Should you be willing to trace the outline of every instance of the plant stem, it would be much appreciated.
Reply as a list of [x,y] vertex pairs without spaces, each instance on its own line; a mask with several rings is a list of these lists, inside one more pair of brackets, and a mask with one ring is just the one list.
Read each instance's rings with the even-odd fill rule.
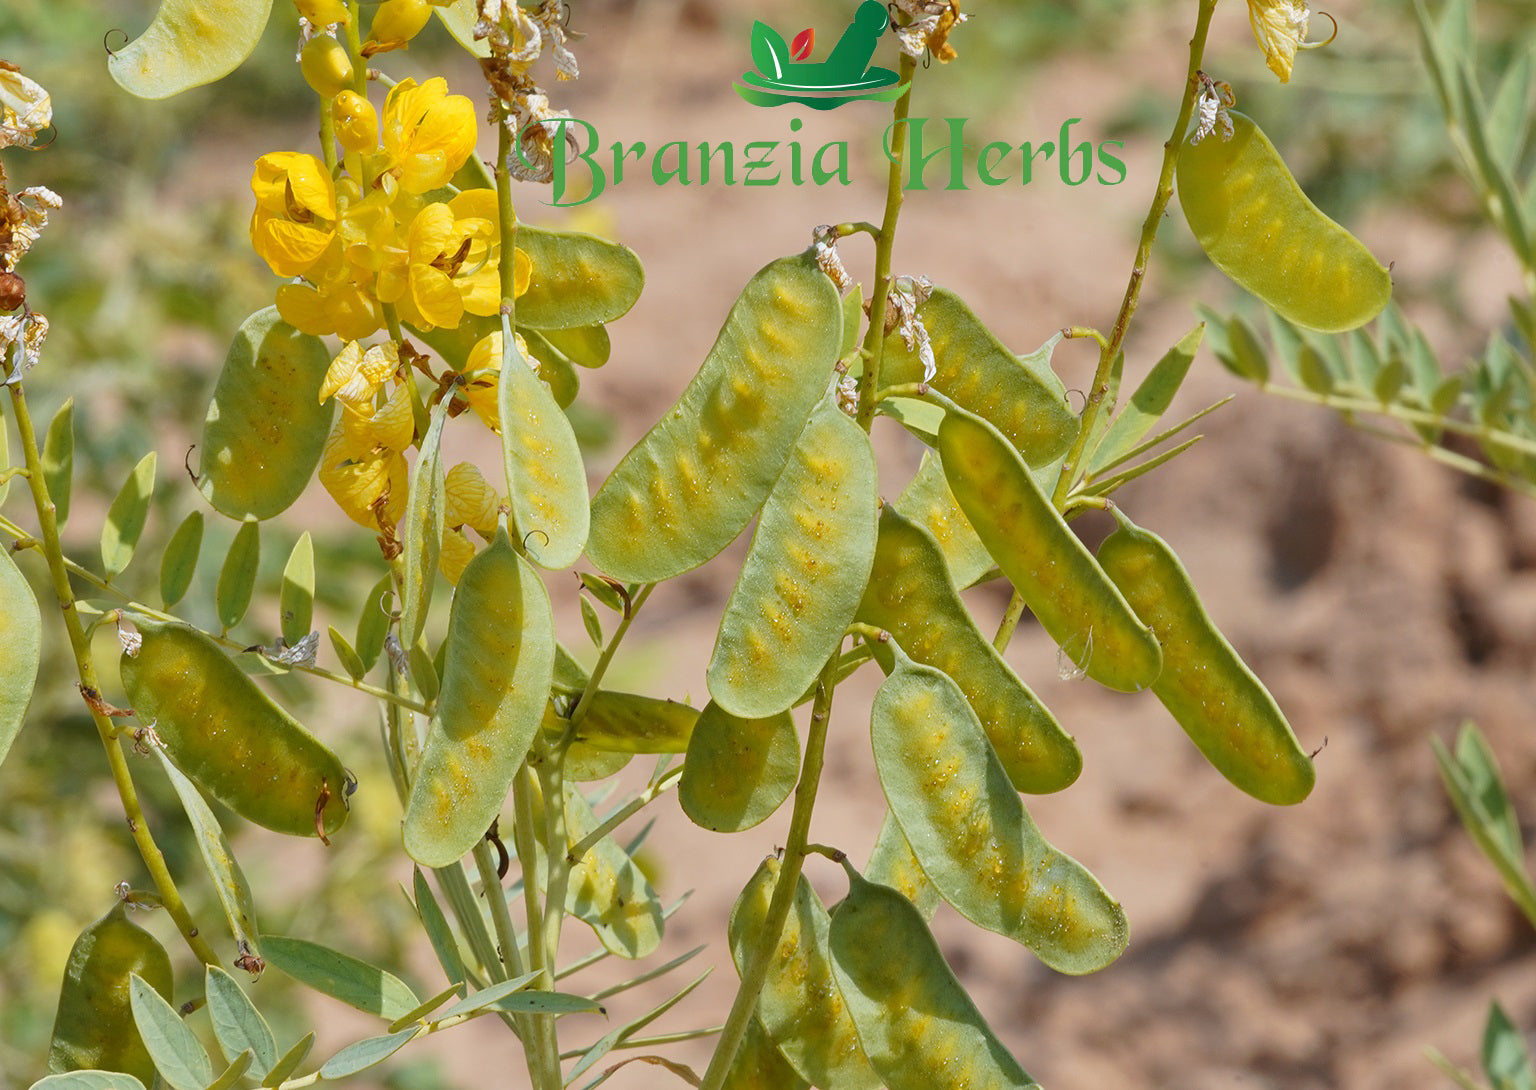
[[741,984],[721,1033],[714,1053],[700,1085],[700,1090],[721,1090],[756,1007],[757,999],[792,905],[809,846],[810,823],[821,776],[833,696],[838,655],[832,655],[819,680],[810,723],[803,762],[782,863],[761,933],[742,967]]
[[592,697],[596,692],[618,648],[634,619],[654,588],[656,584],[644,584],[630,602],[628,609],[600,654],[586,685],[570,717],[571,728],[578,727],[588,714]]
[[1384,403],[1372,397],[1339,393],[1321,393],[1306,388],[1265,384],[1260,387],[1264,393],[1329,407],[1341,413],[1360,413],[1388,417],[1405,424],[1430,427],[1469,437],[1487,445],[1499,447],[1512,453],[1536,454],[1536,440],[1506,431],[1413,408],[1396,403]]
[[[1176,121],[1166,144],[1158,184],[1143,224],[1131,272],[1118,315],[1109,337],[1101,342],[1100,356],[1076,437],[1064,462],[1051,500],[1058,510],[1064,509],[1108,389],[1113,363],[1121,352],[1128,329],[1138,305],[1152,246],[1163,216],[1172,197],[1176,163],[1193,112],[1199,86],[1199,74],[1210,24],[1217,0],[1200,0],[1194,32],[1189,43],[1189,59],[1185,87]],[[993,644],[1000,650],[1006,647],[1022,613],[1023,599],[1015,590]]]
[[863,345],[864,364],[859,380],[859,404],[857,421],[866,432],[870,430],[875,413],[875,392],[878,388],[883,352],[888,295],[892,284],[892,256],[897,224],[904,197],[903,178],[908,135],[907,126],[915,61],[903,53],[899,66],[899,80],[909,83],[907,90],[894,105],[885,211],[876,240],[874,280],[869,312],[869,325]]
[[[86,689],[100,692],[89,638],[81,622],[64,560],[54,500],[50,497],[35,434],[21,382],[8,385],[28,473],[27,480],[33,499],[41,534],[42,549],[48,565],[51,583],[65,626],[80,683]],[[130,831],[163,905],[194,954],[207,965],[219,965],[219,958],[193,921],[145,818],[114,723],[93,707],[88,710],[102,742]]]
[[[531,987],[553,991],[555,980],[553,965],[548,956],[544,937],[545,893],[541,881],[542,875],[537,864],[536,823],[533,796],[537,784],[526,761],[519,769],[513,781],[514,817],[514,843],[524,881],[523,897],[527,921],[528,969],[543,974]],[[554,1016],[547,1014],[534,1014],[527,1019],[533,1039],[524,1038],[530,1075],[536,1090],[560,1090],[562,1078]],[[542,800],[545,808],[564,806],[564,798],[546,798]],[[546,852],[558,850],[554,844],[545,844]]]

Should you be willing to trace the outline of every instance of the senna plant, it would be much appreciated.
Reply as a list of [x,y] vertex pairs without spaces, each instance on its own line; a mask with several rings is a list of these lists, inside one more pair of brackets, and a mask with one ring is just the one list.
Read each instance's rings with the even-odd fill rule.
[[[1187,73],[1122,305],[1107,333],[1074,324],[1062,335],[1095,341],[1099,366],[1079,412],[1051,365],[1060,334],[1023,357],[1006,348],[959,295],[894,267],[907,136],[897,124],[882,219],[807,227],[803,252],[770,257],[742,289],[688,387],[591,496],[568,409],[644,285],[639,258],[617,242],[521,222],[512,182],[547,180],[562,146],[540,78],[576,76],[561,4],[408,0],[164,0],[154,23],[108,62],[125,92],[156,99],[216,80],[240,64],[270,20],[298,20],[298,73],[317,94],[319,147],[262,154],[252,172],[251,245],[282,283],[236,331],[203,420],[196,480],[202,500],[158,556],[159,602],[142,601],[113,580],[152,561],[139,551],[159,473],[153,452],[138,461],[103,517],[99,558],[70,555],[60,543],[73,470],[70,408],[39,429],[26,403],[26,373],[43,363],[47,321],[15,269],[61,199],[35,186],[6,196],[0,279],[6,386],[24,460],[0,479],[31,499],[33,525],[0,516],[13,546],[0,557],[0,756],[26,722],[46,612],[57,611],[147,885],[123,884],[70,954],[42,1088],[297,1087],[345,1079],[472,1018],[502,1021],[537,1090],[598,1086],[620,1067],[609,1054],[707,1035],[716,1045],[703,1072],[648,1050],[641,1058],[700,1088],[1035,1086],[962,989],[928,928],[940,900],[1067,974],[1102,970],[1127,947],[1129,923],[1114,896],[1034,824],[1022,796],[1067,789],[1083,768],[1073,737],[1002,656],[1026,607],[1058,644],[1064,673],[1149,696],[1233,785],[1270,804],[1299,804],[1313,787],[1313,763],[1265,687],[1212,624],[1173,549],[1107,497],[1192,447],[1196,419],[1163,419],[1201,344],[1200,325],[1154,362],[1122,406],[1123,348],[1176,178],[1193,232],[1220,267],[1294,323],[1334,331],[1368,322],[1386,303],[1391,281],[1382,265],[1303,196],[1274,148],[1201,64],[1217,0],[1196,0]],[[794,798],[787,842],[749,877],[728,922],[740,987],[722,1025],[655,1039],[641,1032],[698,984],[590,1041],[572,1042],[559,1019],[682,966],[689,954],[599,995],[566,980],[601,958],[647,959],[672,914],[620,830],[674,789],[691,820],[722,835],[752,828]],[[270,933],[225,829],[225,809],[279,836],[313,838],[344,855],[352,793],[394,790],[402,811],[399,850],[415,864],[408,897],[445,980],[425,987],[308,937]],[[653,588],[712,560],[756,521],[717,633],[702,707],[604,684]],[[264,531],[316,480],[377,548],[354,634],[312,631],[317,561],[307,532],[284,561],[278,631],[256,648],[231,638],[253,604]],[[889,811],[873,851],[811,838],[828,733],[865,729]],[[377,1032],[317,1061],[310,1036],[280,1043],[233,968],[252,980],[272,969],[377,1018]],[[378,702],[382,776],[357,778],[334,732],[300,723],[259,678],[278,674],[351,689]],[[490,167],[477,160],[477,105],[442,79],[392,79],[388,62],[435,17],[479,60],[498,145]],[[956,0],[898,0],[887,13],[902,51],[894,118],[906,118],[925,54],[951,61],[965,16]],[[1248,13],[1270,67],[1285,80],[1308,34],[1305,7],[1290,0],[1249,0]],[[170,784],[199,852],[202,872],[173,872],[138,801],[148,781]],[[48,93],[10,64],[0,70],[1,144],[29,147],[50,119]],[[932,449],[910,481],[881,480],[868,435],[876,415],[890,417]],[[127,910],[162,907],[203,972],[201,995],[173,995],[172,957]],[[577,571],[591,653],[560,642],[545,579]],[[211,519],[235,526],[200,627],[186,605]],[[959,590],[1003,579],[1013,600],[996,634],[981,632]],[[447,437],[482,429],[499,437],[500,464],[446,463]],[[843,266],[838,240],[862,232],[876,242],[868,299]],[[828,908],[802,876],[816,855],[843,866],[849,895]],[[860,669],[884,675],[868,715],[833,707],[841,682]],[[1068,524],[1090,509],[1110,509],[1121,526],[1094,555]],[[615,801],[602,784],[640,754],[657,758],[645,786]],[[99,676],[89,641],[100,626],[116,628],[122,647],[117,676]],[[561,938],[576,923],[592,930],[593,953],[561,964]],[[198,919],[181,889],[211,886],[224,920]]]

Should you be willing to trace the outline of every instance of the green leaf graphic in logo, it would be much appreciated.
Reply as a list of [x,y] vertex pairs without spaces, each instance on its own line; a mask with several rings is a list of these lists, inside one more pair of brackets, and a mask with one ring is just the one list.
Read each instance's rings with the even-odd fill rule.
[[895,72],[869,63],[890,22],[886,9],[878,0],[864,0],[826,59],[817,63],[801,59],[811,53],[814,42],[814,30],[809,29],[796,36],[793,51],[777,31],[758,20],[751,31],[751,54],[756,71],[745,73],[735,89],[744,100],[756,106],[775,106],[793,102],[824,111],[860,98],[890,101],[906,90]]

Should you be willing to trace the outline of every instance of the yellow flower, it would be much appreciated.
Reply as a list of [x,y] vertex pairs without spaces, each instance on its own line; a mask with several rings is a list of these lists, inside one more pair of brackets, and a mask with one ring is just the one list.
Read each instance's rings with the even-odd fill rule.
[[424,0],[384,0],[376,10],[370,28],[369,38],[362,48],[363,56],[370,57],[379,53],[405,47],[423,28],[431,16],[431,5]]
[[354,450],[404,451],[414,440],[414,418],[409,385],[401,383],[382,407],[375,409],[370,405],[358,407],[343,401],[343,412],[339,424],[348,448]]
[[406,192],[419,194],[446,185],[473,152],[476,139],[475,109],[470,99],[461,95],[448,95],[446,79],[435,77],[418,86],[413,79],[403,80],[390,91],[385,104],[383,130],[384,166],[399,178],[400,185]]
[[1289,81],[1298,48],[1304,48],[1310,13],[1303,0],[1248,0],[1250,23],[1256,39],[1265,53],[1268,66],[1284,83]]
[[452,585],[456,586],[464,570],[477,553],[476,547],[461,528],[444,526],[438,560],[439,569]]
[[351,21],[344,0],[294,0],[296,7],[301,15],[313,26],[320,27],[337,24],[346,25]]
[[254,249],[279,276],[301,276],[321,259],[334,238],[337,215],[336,189],[329,173],[316,157],[291,151],[263,155],[256,163],[250,185],[257,200],[250,230]]
[[495,533],[502,501],[500,495],[493,489],[473,463],[461,462],[452,467],[444,477],[444,525],[455,528],[468,526],[488,537]]
[[362,526],[372,529],[392,528],[404,514],[408,493],[408,465],[400,450],[381,448],[359,448],[349,443],[343,420],[333,430],[324,447],[318,476],[323,486],[347,515]]
[[365,351],[357,341],[349,341],[333,361],[323,382],[319,397],[321,403],[333,396],[353,408],[371,407],[384,382],[399,368],[398,347],[392,342],[371,346]]
[[348,340],[363,339],[378,331],[384,324],[378,303],[371,293],[371,276],[361,285],[357,283],[348,267],[339,265],[313,285],[299,283],[282,285],[277,289],[275,303],[283,320],[302,332],[316,336],[335,335]]
[[455,328],[466,312],[488,317],[499,310],[498,252],[494,193],[486,189],[465,191],[449,202],[428,204],[413,218],[407,231],[405,251],[389,253],[379,272],[377,291],[380,301],[396,305],[402,319],[423,332],[437,326]]
[[372,104],[364,97],[351,90],[344,90],[334,96],[332,103],[332,113],[337,139],[347,151],[362,154],[370,154],[378,148],[378,115]]
[[[502,361],[502,335],[498,330],[482,338],[469,352],[463,368],[466,382],[462,390],[462,396],[479,418],[493,431],[499,434],[500,428],[497,389]],[[514,331],[514,342],[521,359],[536,370],[533,358],[521,336]]]

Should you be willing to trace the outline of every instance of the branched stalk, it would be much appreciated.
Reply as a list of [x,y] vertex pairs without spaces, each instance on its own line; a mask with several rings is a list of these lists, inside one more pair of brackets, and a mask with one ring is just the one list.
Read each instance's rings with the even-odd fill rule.
[[[513,779],[514,818],[514,843],[524,881],[523,897],[527,921],[528,969],[542,974],[532,987],[553,990],[555,978],[553,964],[544,943],[544,919],[547,908],[537,861],[536,829],[533,796],[536,786],[532,772],[525,761]],[[555,1018],[548,1014],[533,1014],[527,1020],[532,1039],[525,1037],[525,1057],[535,1090],[560,1090],[562,1083]],[[543,799],[544,808],[563,807],[563,798]],[[546,845],[547,852],[556,850],[555,845]]]
[[[1200,0],[1195,29],[1189,43],[1189,60],[1184,93],[1171,134],[1164,146],[1164,154],[1158,184],[1143,224],[1128,284],[1114,325],[1108,338],[1101,340],[1100,356],[1076,437],[1063,464],[1051,502],[1060,510],[1064,509],[1108,389],[1112,367],[1123,346],[1127,331],[1137,308],[1153,244],[1163,216],[1172,197],[1176,163],[1193,111],[1199,87],[1199,75],[1210,24],[1217,0]],[[993,644],[1000,650],[1006,647],[1022,613],[1023,599],[1015,589]]]
[[573,865],[607,836],[673,786],[680,778],[683,769],[680,764],[652,782],[642,791],[603,821],[578,843],[572,846],[566,856],[568,864]]
[[834,654],[823,670],[818,683],[783,860],[762,930],[742,966],[741,983],[699,1090],[721,1090],[756,1007],[757,999],[792,905],[806,856],[810,850],[809,830],[822,770],[839,655]]
[[[41,546],[48,565],[51,583],[66,630],[80,683],[87,690],[100,692],[89,640],[80,619],[64,559],[54,501],[49,494],[36,436],[20,381],[9,385],[13,409],[28,471],[27,482],[32,495],[41,534]],[[163,905],[194,954],[206,964],[217,965],[220,959],[196,926],[152,834],[139,801],[115,723],[93,707],[88,710],[102,742],[130,831]]]
[[869,313],[869,325],[863,345],[864,364],[859,380],[857,421],[866,432],[870,430],[875,412],[875,392],[878,388],[883,352],[888,295],[892,284],[892,257],[897,224],[904,197],[903,180],[908,135],[907,128],[915,61],[903,52],[899,66],[899,80],[909,83],[907,90],[896,102],[894,108],[885,210],[881,226],[875,236],[876,246],[873,287]]
[[579,726],[588,713],[592,697],[598,690],[600,683],[607,671],[618,648],[634,619],[656,585],[645,583],[629,602],[629,607],[600,654],[586,685],[571,715],[570,721],[572,728]]
[[1394,403],[1384,403],[1375,399],[1336,393],[1323,393],[1304,388],[1266,384],[1261,387],[1264,393],[1329,407],[1342,414],[1357,413],[1388,417],[1405,424],[1426,426],[1469,437],[1490,446],[1498,447],[1513,453],[1536,455],[1536,440],[1496,428],[1492,428],[1473,422],[1452,418]]

